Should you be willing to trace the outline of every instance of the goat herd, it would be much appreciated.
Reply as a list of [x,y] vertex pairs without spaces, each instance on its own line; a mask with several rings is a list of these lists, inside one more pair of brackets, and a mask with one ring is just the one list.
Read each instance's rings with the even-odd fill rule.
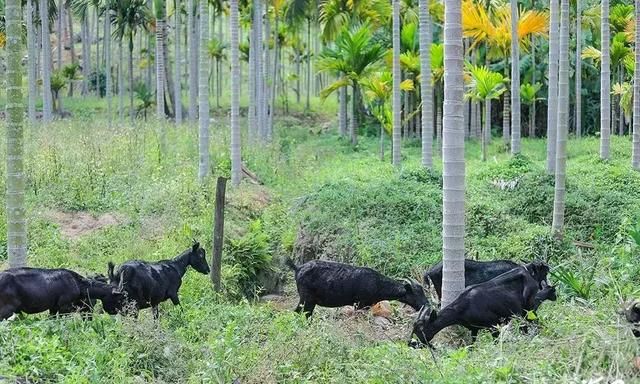
[[[397,300],[419,311],[411,336],[416,335],[419,341],[410,341],[411,346],[429,345],[435,335],[446,327],[457,324],[470,330],[474,341],[480,329],[489,329],[494,337],[498,334],[496,326],[507,322],[514,316],[526,316],[528,312],[535,311],[544,300],[556,300],[556,290],[547,281],[549,267],[545,262],[536,261],[523,265],[503,260],[482,262],[465,259],[465,290],[450,304],[438,312],[431,306],[421,285],[413,279],[394,280],[372,269],[334,262],[315,260],[297,266],[290,258],[286,264],[293,269],[300,299],[295,311],[311,316],[316,306],[331,307],[354,305],[359,308],[371,306],[383,300]],[[136,260],[123,263],[117,269],[111,261],[108,265],[108,277],[97,275],[85,278],[77,273],[66,269],[14,268],[0,272],[0,322],[18,313],[30,314],[48,311],[53,315],[74,312],[91,313],[97,300],[101,300],[104,311],[110,314],[124,312],[137,316],[139,309],[151,307],[154,318],[158,318],[158,304],[169,299],[176,305],[180,304],[178,293],[184,275],[189,265],[202,274],[208,274],[210,270],[205,257],[205,250],[196,242],[175,258],[152,263]],[[442,282],[442,263],[424,273],[424,282],[433,286],[440,299]],[[626,311],[627,319],[634,323],[640,323],[640,305],[633,305]],[[633,331],[639,337],[640,332]]]

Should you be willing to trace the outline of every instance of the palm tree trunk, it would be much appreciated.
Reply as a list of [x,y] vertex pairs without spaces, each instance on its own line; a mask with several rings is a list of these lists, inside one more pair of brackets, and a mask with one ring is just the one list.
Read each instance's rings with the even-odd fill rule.
[[[624,114],[623,109],[621,104],[622,98],[623,97],[619,96],[617,105],[618,109],[618,135],[623,137],[624,133],[624,124],[625,126],[624,118]],[[624,64],[620,63],[618,69],[619,78],[619,82],[621,85],[624,81],[624,70],[623,65]]]
[[485,102],[484,128],[482,131],[482,149],[481,160],[486,162],[487,156],[487,148],[488,142],[490,138],[491,132],[491,99],[486,99]]
[[[155,48],[156,80],[156,114],[158,119],[163,120],[165,117],[165,99],[164,94],[165,86],[165,76],[163,44],[164,36],[164,13],[163,9],[157,9],[155,13],[159,13],[156,18],[156,44]],[[164,1],[159,1],[155,4],[160,8],[164,7]]]
[[352,115],[350,123],[351,123],[350,127],[351,141],[352,146],[357,146],[357,110],[358,109],[357,104],[357,97],[358,87],[357,82],[354,81],[352,85]]
[[576,137],[580,138],[582,134],[582,80],[581,76],[582,70],[581,56],[582,46],[581,9],[580,0],[576,0],[576,35],[575,80],[576,93],[575,112],[575,125]]
[[502,128],[503,132],[503,140],[505,145],[508,145],[510,140],[510,124],[511,120],[510,115],[510,93],[508,89],[503,95],[503,123]]
[[[67,9],[67,15],[69,35],[70,57],[71,62],[72,64],[76,63],[75,44],[73,21],[73,17],[72,16],[73,12],[69,9]],[[73,97],[73,94],[69,95]]]
[[88,81],[91,71],[91,61],[90,40],[88,24],[88,16],[84,15],[86,16],[81,20],[81,28],[82,50],[82,69],[83,77],[82,84],[83,82],[82,95],[84,96],[88,94],[89,90]]
[[202,184],[205,180],[209,172],[209,98],[207,72],[208,28],[208,4],[207,0],[199,0],[200,22],[200,43],[199,86],[199,166],[198,179]]
[[40,0],[40,13],[42,36],[42,71],[43,93],[43,122],[47,123],[52,121],[52,106],[51,75],[52,64],[51,63],[51,46],[48,19],[48,0]]
[[121,37],[118,42],[118,82],[119,112],[119,119],[121,125],[124,120],[124,75],[123,77],[124,67],[123,40]]
[[555,182],[554,205],[552,228],[552,232],[557,236],[561,236],[564,224],[565,197],[566,193],[565,185],[566,177],[566,154],[567,136],[569,121],[569,0],[561,0],[560,44],[558,99],[559,106],[558,112],[557,152],[556,163]]
[[419,0],[419,33],[420,59],[421,75],[420,85],[422,102],[421,121],[422,166],[428,169],[432,169],[433,165],[433,98],[430,51],[432,43],[431,24],[427,0]]
[[198,98],[198,37],[196,33],[196,27],[197,19],[195,13],[195,9],[194,0],[188,0],[187,8],[188,16],[187,25],[188,23],[189,63],[189,106],[188,117],[191,122],[195,123],[197,119],[198,104],[195,102]]
[[547,156],[546,167],[547,173],[551,175],[555,174],[556,154],[557,115],[558,103],[558,66],[559,44],[559,7],[558,0],[550,0],[549,63],[549,67],[547,107]]
[[521,123],[520,83],[519,52],[518,26],[519,24],[518,7],[517,0],[511,0],[511,12],[512,16],[511,27],[511,33],[512,37],[511,46],[511,105],[512,109],[511,118],[511,154],[516,155],[520,153]]
[[272,80],[271,95],[271,112],[268,121],[268,133],[267,137],[268,141],[271,141],[273,129],[273,121],[275,112],[275,108],[277,96],[277,89],[279,68],[280,66],[279,59],[280,45],[278,36],[279,26],[279,18],[277,14],[275,14],[274,44],[274,60]]
[[435,105],[436,109],[436,124],[435,122],[436,130],[436,138],[438,150],[440,156],[442,155],[443,129],[443,119],[442,112],[443,106],[441,100],[441,95],[438,101]]
[[310,16],[307,20],[307,51],[308,53],[307,58],[306,89],[306,102],[305,111],[310,112],[310,101],[311,79],[311,54],[310,56],[311,50],[311,20]]
[[463,88],[463,65],[464,57],[462,39],[461,14],[461,2],[457,0],[445,0],[444,45],[444,60],[445,64],[444,83],[443,144],[443,252],[442,308],[446,306],[455,300],[465,286],[464,266],[465,204],[465,172],[464,149],[464,130],[462,122]]
[[64,9],[63,0],[58,0],[57,9],[56,29],[57,43],[56,48],[57,50],[56,55],[57,61],[56,66],[57,70],[62,70],[62,54],[63,46],[62,42],[63,38],[63,22]]
[[271,35],[271,27],[269,13],[269,3],[266,3],[265,11],[264,36],[265,43],[264,46],[264,64],[263,69],[264,79],[265,109],[263,133],[263,139],[268,142],[269,136],[269,122],[272,112],[271,98],[273,85],[271,77],[271,51],[269,42]]
[[96,93],[98,98],[102,97],[101,96],[100,75],[101,62],[100,64],[100,37],[99,30],[100,28],[99,9],[97,6],[95,10],[96,30],[96,68],[95,66],[96,72]]
[[600,158],[608,161],[610,154],[611,104],[610,95],[610,37],[609,12],[609,0],[603,0],[601,4],[601,52],[602,56],[601,61],[601,73],[600,118],[601,133],[600,148]]
[[256,77],[256,69],[255,65],[256,61],[256,49],[257,51],[255,40],[255,21],[251,26],[249,32],[249,56],[248,93],[249,102],[248,109],[248,126],[247,130],[248,136],[248,142],[252,145],[256,138],[256,86],[257,82]]
[[112,83],[111,60],[111,34],[110,11],[111,10],[107,9],[105,15],[104,33],[104,37],[106,77],[106,87],[107,109],[108,120],[109,126],[111,126],[112,118]]
[[36,39],[33,22],[33,15],[34,9],[32,0],[27,0],[25,12],[26,12],[27,36],[28,62],[28,119],[31,124],[35,123],[36,119],[36,99],[38,98],[36,64]]
[[7,65],[6,74],[7,103],[6,108],[7,123],[6,136],[7,141],[6,162],[6,182],[7,250],[9,267],[25,267],[27,262],[27,237],[25,199],[24,148],[23,122],[24,110],[24,103],[22,91],[22,59],[23,55],[22,40],[23,33],[22,28],[21,1],[17,0],[6,0],[5,7]]
[[262,0],[254,0],[255,7],[254,12],[254,18],[252,26],[254,28],[255,40],[254,49],[255,47],[255,76],[256,110],[256,126],[255,131],[259,139],[263,140],[265,110],[264,105],[264,88],[263,63],[263,51],[262,28]]
[[175,117],[175,103],[173,89],[174,91],[174,84],[170,59],[168,43],[168,23],[166,17],[166,2],[162,1],[165,3],[165,14],[163,25],[163,37],[162,46],[164,66],[164,84],[165,88],[164,92],[165,98],[165,116]]
[[393,26],[392,40],[393,50],[393,63],[392,67],[393,72],[392,111],[393,115],[392,140],[392,162],[395,167],[399,167],[401,163],[401,100],[400,85],[401,81],[400,56],[400,4],[399,0],[393,0],[392,22]]
[[342,138],[347,134],[347,87],[341,87],[339,90],[339,133]]
[[295,61],[296,81],[296,103],[299,105],[301,101],[301,88],[300,84],[301,76],[301,62],[302,58],[300,54],[300,52],[296,47],[295,57]]
[[[530,116],[529,125],[529,137],[534,139],[535,135],[535,130],[536,108],[536,102],[535,98],[530,104],[529,111]],[[536,84],[536,72],[535,49],[536,38],[533,35],[531,38],[531,48],[532,70],[532,76],[531,83],[532,85]]]
[[181,85],[181,48],[180,31],[181,27],[180,20],[180,0],[175,0],[175,8],[174,45],[175,43],[174,52],[174,87],[175,113],[175,119],[176,125],[180,125],[182,122],[182,108]]
[[633,121],[632,166],[636,171],[640,171],[640,0],[635,0],[635,61],[634,72],[633,95]]
[[240,88],[241,86],[239,51],[239,19],[238,0],[230,0],[230,6],[231,18],[230,22],[231,56],[231,114],[230,118],[231,132],[231,177],[232,185],[239,186],[241,179],[241,152],[240,141],[241,139],[239,121]]
[[[128,59],[129,61],[128,65],[129,69],[129,83],[130,113],[130,117],[132,123],[135,117],[134,100],[134,87],[133,64],[133,51],[134,47],[133,40],[133,32],[129,30],[129,55]],[[146,110],[145,113],[146,115]]]

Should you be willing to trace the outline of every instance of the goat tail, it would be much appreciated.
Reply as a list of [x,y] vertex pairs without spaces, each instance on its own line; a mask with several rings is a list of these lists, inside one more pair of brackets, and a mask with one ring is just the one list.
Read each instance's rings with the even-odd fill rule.
[[299,268],[291,258],[287,257],[285,261],[286,265],[290,268],[296,273],[298,272]]

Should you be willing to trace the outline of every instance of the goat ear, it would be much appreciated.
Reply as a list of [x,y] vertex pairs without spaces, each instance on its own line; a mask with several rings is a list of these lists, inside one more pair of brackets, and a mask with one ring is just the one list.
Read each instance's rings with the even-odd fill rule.
[[200,246],[199,242],[198,242],[194,240],[194,243],[192,249],[194,252],[198,250]]

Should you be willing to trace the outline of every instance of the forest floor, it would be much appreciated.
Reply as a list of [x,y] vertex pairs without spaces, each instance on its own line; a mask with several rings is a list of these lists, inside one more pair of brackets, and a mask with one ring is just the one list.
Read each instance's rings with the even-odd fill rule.
[[[87,322],[75,315],[52,319],[45,314],[0,323],[0,377],[28,382],[98,383],[232,383],[356,382],[379,383],[583,383],[640,382],[640,371],[633,365],[640,348],[618,311],[627,302],[640,296],[640,247],[631,238],[640,231],[640,175],[630,170],[630,139],[612,137],[612,161],[598,161],[598,138],[569,141],[567,231],[563,241],[549,236],[553,197],[553,179],[544,173],[545,141],[523,139],[523,156],[511,160],[500,138],[493,139],[487,162],[481,162],[478,142],[467,142],[467,254],[478,259],[548,260],[552,267],[551,281],[559,286],[558,300],[541,305],[536,326],[524,335],[515,324],[504,327],[498,340],[483,332],[472,348],[467,332],[455,330],[437,335],[435,353],[406,347],[415,313],[401,304],[392,303],[391,323],[381,323],[368,311],[349,312],[344,309],[319,309],[310,322],[292,311],[297,301],[291,272],[281,266],[285,257],[304,259],[319,257],[371,266],[395,277],[419,276],[441,258],[441,181],[438,151],[434,173],[420,168],[420,144],[413,139],[403,142],[403,170],[394,170],[389,161],[388,141],[385,162],[379,160],[377,137],[363,137],[356,149],[337,136],[328,116],[297,115],[277,120],[274,142],[243,150],[244,163],[265,184],[228,187],[223,264],[223,293],[214,294],[208,277],[189,270],[180,291],[181,309],[164,302],[158,322],[144,310],[139,320],[102,314]],[[212,174],[205,186],[197,183],[197,128],[154,123],[112,124],[78,113],[72,119],[28,130],[26,137],[30,266],[71,268],[83,273],[106,273],[106,263],[136,259],[155,260],[173,257],[190,245],[194,237],[211,249],[215,177],[229,174],[227,119],[217,119],[212,128]],[[268,303],[254,299],[261,286],[284,293]],[[0,207],[0,242],[6,243],[4,211]],[[5,163],[1,163],[0,191],[4,192]],[[0,254],[0,267],[6,267],[6,254]]]

